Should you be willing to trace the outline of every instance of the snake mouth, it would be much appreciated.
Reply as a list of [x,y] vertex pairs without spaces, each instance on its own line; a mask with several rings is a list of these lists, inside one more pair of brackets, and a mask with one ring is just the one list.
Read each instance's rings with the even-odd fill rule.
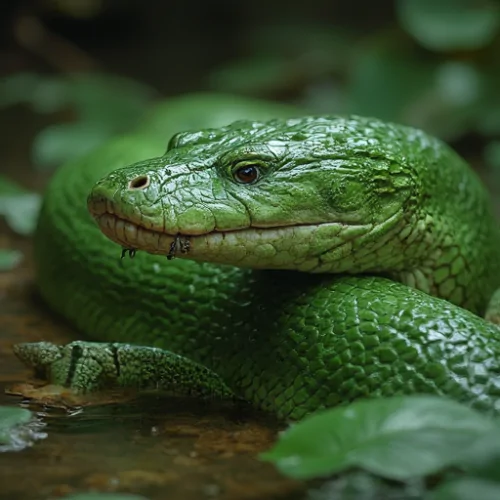
[[[93,215],[102,233],[108,238],[122,247],[122,257],[128,253],[131,258],[138,251],[144,251],[151,254],[164,255],[170,260],[177,257],[203,262],[219,263],[259,269],[278,269],[313,270],[317,267],[318,258],[309,256],[309,244],[300,243],[309,239],[310,235],[326,225],[302,225],[262,228],[251,227],[225,231],[213,231],[202,234],[172,234],[147,228],[108,212],[102,212]],[[329,240],[328,246],[331,247],[333,243]]]
[[[94,217],[102,233],[111,240],[120,245],[125,249],[132,251],[141,250],[154,254],[159,254],[166,255],[171,258],[175,256],[179,252],[183,254],[188,253],[191,247],[191,239],[200,239],[217,232],[197,235],[170,234],[146,228],[135,223],[110,213],[103,213]],[[224,233],[218,233],[220,236]]]
[[[282,269],[312,272],[342,272],[338,262],[351,251],[352,240],[370,231],[370,226],[350,227],[344,224],[335,223],[305,224],[264,228],[251,226],[247,228],[194,234],[177,233],[173,234],[144,227],[130,220],[104,210],[99,213],[94,211],[93,215],[102,233],[108,238],[122,247],[122,257],[128,253],[131,258],[137,251],[166,256],[169,260],[175,257],[179,257],[200,262],[207,262],[256,269]],[[351,234],[344,234],[347,229],[353,230]],[[332,253],[333,259],[327,254]]]

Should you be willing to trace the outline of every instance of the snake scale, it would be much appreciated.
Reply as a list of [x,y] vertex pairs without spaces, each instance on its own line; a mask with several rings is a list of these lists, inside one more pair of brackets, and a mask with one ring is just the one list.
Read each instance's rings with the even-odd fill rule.
[[487,410],[500,409],[500,329],[481,318],[500,283],[499,230],[490,209],[487,193],[468,165],[449,146],[417,129],[357,116],[304,116],[288,106],[227,96],[193,95],[167,100],[131,134],[117,138],[85,156],[59,168],[47,188],[34,242],[38,287],[45,301],[91,341],[58,346],[43,342],[16,346],[18,356],[54,380],[83,391],[109,384],[157,386],[188,394],[241,398],[283,419],[298,419],[311,412],[362,398],[417,393],[444,394]]

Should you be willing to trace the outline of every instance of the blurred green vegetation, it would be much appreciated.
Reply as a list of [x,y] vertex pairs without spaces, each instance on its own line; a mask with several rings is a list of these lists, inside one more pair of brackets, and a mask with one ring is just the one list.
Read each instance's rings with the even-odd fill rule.
[[[417,126],[450,142],[471,138],[479,142],[483,161],[492,169],[500,170],[500,59],[500,3],[495,0],[394,0],[391,13],[372,30],[366,30],[363,23],[333,23],[302,21],[292,16],[276,22],[256,22],[247,30],[239,52],[233,57],[226,58],[206,74],[205,81],[198,82],[199,89],[283,100],[296,104],[312,113],[356,113]],[[59,119],[63,122],[41,131],[33,143],[33,161],[41,167],[53,166],[87,151],[115,134],[130,128],[159,94],[145,84],[98,71],[93,73],[46,75],[32,73],[11,74],[0,83],[0,107],[27,102],[37,113],[51,113],[72,110]],[[82,16],[82,4],[88,3],[87,16],[98,15],[101,3],[60,1],[58,5],[67,15]]]

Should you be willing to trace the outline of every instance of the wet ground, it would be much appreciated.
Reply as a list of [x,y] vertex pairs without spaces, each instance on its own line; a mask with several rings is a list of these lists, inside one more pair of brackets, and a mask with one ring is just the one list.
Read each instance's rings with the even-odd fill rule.
[[[63,343],[75,338],[71,329],[49,313],[38,298],[34,286],[29,241],[9,241],[26,253],[24,262],[12,272],[0,273],[0,405],[23,405],[35,411],[46,425],[47,438],[20,452],[0,454],[0,499],[22,500],[54,498],[77,491],[119,491],[139,493],[151,499],[252,499],[303,498],[303,487],[295,482],[284,479],[270,465],[259,462],[256,455],[271,446],[279,428],[278,424],[245,408],[217,407],[192,401],[151,395],[135,396],[128,400],[84,406],[56,398],[51,405],[34,404],[21,396],[5,394],[6,389],[22,390],[26,394],[29,387],[18,384],[30,381],[32,374],[17,361],[11,349],[13,342],[47,340]],[[5,227],[1,238],[12,240]]]

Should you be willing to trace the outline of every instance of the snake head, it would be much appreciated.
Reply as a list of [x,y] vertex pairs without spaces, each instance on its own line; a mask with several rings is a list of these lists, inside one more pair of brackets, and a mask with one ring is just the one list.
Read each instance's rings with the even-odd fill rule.
[[[166,155],[137,163],[111,173],[95,185],[88,199],[88,207],[103,233],[121,246],[156,254],[177,255],[196,260],[256,268],[288,269],[317,272],[358,272],[368,270],[384,270],[384,262],[390,247],[413,214],[418,194],[411,164],[400,128],[375,120],[352,117],[308,117],[262,122],[240,121],[226,127],[177,134],[171,139]],[[412,141],[426,142],[426,136],[415,132]]]

